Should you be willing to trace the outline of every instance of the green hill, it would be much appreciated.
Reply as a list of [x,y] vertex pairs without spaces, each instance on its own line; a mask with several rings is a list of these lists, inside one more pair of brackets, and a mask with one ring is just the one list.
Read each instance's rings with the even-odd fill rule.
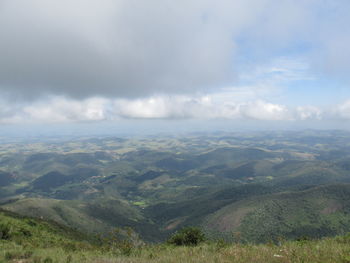
[[35,217],[39,217],[57,222],[62,225],[68,226],[90,234],[103,234],[112,230],[116,227],[130,227],[136,231],[147,241],[155,241],[160,239],[161,234],[156,226],[148,221],[139,212],[137,208],[133,207],[122,201],[118,200],[96,200],[89,202],[36,198],[26,198],[3,206],[3,208],[20,214]]
[[311,238],[318,238],[326,236],[332,236],[346,233],[350,231],[350,205],[348,201],[350,198],[350,184],[344,184],[340,185],[332,185],[316,187],[301,191],[291,191],[252,197],[240,201],[234,202],[207,216],[202,225],[214,232],[234,233],[235,232],[239,234],[242,241],[255,242],[262,242],[275,241],[282,238],[290,239]]
[[21,216],[0,210],[0,262],[52,263],[85,262],[98,263],[103,262],[118,263],[125,262],[132,263],[151,262],[158,263],[165,262],[169,263],[224,262],[236,262],[240,263],[251,262],[305,262],[342,263],[350,261],[349,253],[350,235],[331,238],[326,238],[319,240],[282,241],[278,244],[272,244],[256,245],[236,243],[226,243],[222,241],[208,241],[197,246],[174,246],[166,244],[150,245],[145,245],[130,235],[121,239],[117,232],[109,237],[102,239],[94,239],[76,231],[53,222]]
[[[323,194],[321,189],[331,189],[334,193],[350,184],[349,168],[350,164],[349,150],[350,133],[331,131],[304,131],[306,132],[254,133],[239,134],[227,133],[218,133],[207,135],[167,136],[117,139],[113,138],[74,138],[70,140],[57,138],[52,141],[39,140],[31,143],[0,144],[0,207],[25,215],[48,219],[89,233],[105,233],[116,227],[132,227],[145,241],[160,242],[169,234],[184,226],[192,225],[203,226],[210,232],[223,232],[225,238],[233,232],[240,232],[240,238],[248,241],[263,242],[281,237],[296,239],[304,234],[313,237],[336,235],[348,230],[348,211],[338,195]],[[329,207],[335,207],[336,211],[327,213],[321,211],[334,211],[326,207],[329,202]],[[265,225],[264,231],[254,226]],[[323,200],[324,208],[317,200]]]
[[[66,251],[71,251],[78,247],[91,250],[98,240],[65,226],[58,224],[53,221],[21,216],[8,211],[0,210],[0,262],[20,262],[15,260],[23,260],[32,259],[24,262],[39,262],[47,258],[51,259],[49,252],[51,248],[59,249]],[[33,257],[34,251],[38,251],[41,256]],[[47,249],[47,253],[43,252]]]

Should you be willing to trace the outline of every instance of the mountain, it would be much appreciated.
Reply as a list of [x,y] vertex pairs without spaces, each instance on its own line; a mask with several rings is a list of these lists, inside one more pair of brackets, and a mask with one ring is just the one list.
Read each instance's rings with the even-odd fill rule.
[[235,233],[239,233],[241,239],[248,242],[261,242],[276,241],[282,238],[288,239],[313,238],[319,238],[325,236],[331,236],[348,233],[350,229],[350,206],[348,200],[350,200],[350,184],[318,186],[306,190],[298,191],[289,191],[259,196],[255,196],[239,201],[230,203],[217,211],[207,216],[203,221],[203,226],[213,232],[218,232],[230,234]]
[[[0,207],[25,215],[53,220],[61,224],[89,233],[106,233],[116,227],[132,227],[146,241],[155,242],[163,240],[170,234],[183,226],[194,225],[202,226],[209,234],[227,237],[232,232],[240,233],[240,238],[250,242],[264,242],[279,237],[297,240],[303,234],[312,237],[337,235],[347,231],[348,211],[339,196],[321,193],[325,189],[335,193],[350,184],[350,142],[350,133],[339,131],[305,131],[301,132],[222,133],[132,138],[121,138],[109,137],[46,141],[22,142],[0,145]],[[334,202],[338,208],[337,213],[323,214],[322,206],[311,198],[311,192],[326,204]],[[254,230],[255,225],[268,225],[267,222],[274,222],[272,227],[267,227],[265,232]],[[303,218],[299,220],[290,216],[289,211]],[[297,200],[294,207],[292,200]],[[221,222],[220,227],[214,222]]]

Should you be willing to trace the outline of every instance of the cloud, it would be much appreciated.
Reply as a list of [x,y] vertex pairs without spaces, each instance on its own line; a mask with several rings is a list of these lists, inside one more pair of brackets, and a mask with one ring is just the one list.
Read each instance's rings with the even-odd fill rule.
[[[2,103],[0,110],[0,123],[61,123],[84,122],[110,121],[117,122],[124,119],[138,120],[141,119],[185,120],[183,119],[200,120],[244,120],[267,121],[296,121],[321,120],[326,118],[325,112],[316,107],[310,106],[301,106],[294,108],[261,100],[239,101],[232,101],[229,96],[224,102],[219,94],[213,94],[204,96],[156,96],[140,99],[108,99],[95,97],[83,100],[76,100],[63,97],[51,97],[44,101],[22,104],[10,104]],[[350,118],[350,104],[348,101],[346,104],[338,106],[337,115],[333,114],[331,118]],[[234,93],[230,95],[234,98]]]
[[348,14],[350,9],[350,1],[342,0],[332,1],[328,0],[326,1],[320,1],[322,8],[318,6],[318,23],[314,25],[317,29],[313,35],[310,35],[310,38],[313,38],[314,46],[312,53],[313,59],[310,61],[313,62],[312,66],[317,69],[323,74],[330,75],[336,78],[344,79],[348,82],[349,81],[350,67],[350,52],[348,48],[350,44],[350,29],[348,26],[350,19]]
[[[237,94],[232,90],[221,93],[193,96],[171,96],[167,95],[159,96],[155,96],[139,99],[109,99],[96,97],[80,100],[59,96],[52,96],[40,101],[23,103],[24,102],[13,103],[9,103],[3,100],[0,104],[0,124],[39,123],[58,123],[91,122],[108,121],[117,123],[122,120],[149,120],[153,119],[170,120],[222,120],[233,121],[252,120],[261,122],[268,121],[278,122],[281,121],[293,122],[324,121],[345,121],[350,119],[350,100],[324,108],[308,105],[298,106],[294,107],[270,102],[255,97],[243,96],[238,88]],[[235,101],[235,94],[238,96]]]
[[240,105],[240,111],[244,118],[245,117],[250,119],[261,120],[291,120],[291,117],[289,111],[286,106],[282,105],[274,104],[262,101],[258,101],[254,102],[251,102],[246,104]]
[[221,1],[199,0],[177,1],[151,0],[147,1],[125,0],[27,0],[2,0],[0,4],[0,90],[26,100],[48,95],[58,95],[81,99],[99,96],[121,98],[139,98],[153,96],[157,94],[193,94],[199,91],[203,92],[231,85],[242,65],[239,58],[249,55],[255,56],[252,63],[259,63],[260,58],[275,56],[282,49],[290,48],[305,43],[314,49],[314,65],[330,65],[331,69],[326,71],[333,75],[332,70],[348,72],[349,63],[347,47],[350,43],[350,39],[345,37],[349,31],[346,27],[349,23],[347,12],[349,5],[346,0],[330,1],[302,0],[297,3],[293,0],[249,0]]
[[349,0],[302,0],[297,3],[293,0],[222,0],[218,1],[204,0],[173,1],[167,0],[138,1],[134,0],[27,0],[1,0],[0,7],[0,123],[58,123],[89,122],[149,119],[232,120],[277,121],[350,120],[350,101],[326,107],[317,107],[311,104],[301,105],[289,98],[293,93],[293,83],[298,82],[299,87],[321,76],[331,83],[332,78],[349,80],[350,70],[350,31]]
[[347,100],[343,102],[336,106],[330,114],[335,118],[346,120],[349,120],[350,118],[350,100]]
[[[6,106],[7,110],[4,115],[3,112],[0,108],[0,117],[1,115],[0,123],[57,123],[91,121],[96,121],[105,120],[107,116],[109,101],[105,99],[97,98],[92,98],[80,101],[68,99],[63,97],[52,97],[44,101],[21,105]],[[7,105],[4,102],[3,105]]]
[[196,97],[174,96],[161,96],[135,100],[118,100],[114,103],[117,115],[118,115],[124,118],[139,119],[243,119],[266,120],[285,120],[290,119],[289,112],[285,106],[265,102],[260,100],[256,101],[237,103],[229,101],[222,103],[215,100],[215,96],[207,95],[208,96]]
[[297,107],[296,108],[295,113],[298,119],[305,121],[306,120],[321,120],[325,118],[324,113],[320,108],[313,106],[299,106]]
[[202,5],[195,1],[179,3],[170,1],[144,1],[76,0],[72,1],[32,0],[24,2],[17,0],[4,0],[0,10],[0,31],[2,38],[0,45],[0,84],[4,90],[14,89],[20,95],[28,96],[42,94],[52,94],[67,95],[78,98],[100,95],[120,97],[139,97],[152,93],[183,92],[215,86],[225,83],[230,77],[229,71],[234,44],[231,40],[231,34],[221,28],[220,23],[205,21],[204,16],[208,5],[205,0]]

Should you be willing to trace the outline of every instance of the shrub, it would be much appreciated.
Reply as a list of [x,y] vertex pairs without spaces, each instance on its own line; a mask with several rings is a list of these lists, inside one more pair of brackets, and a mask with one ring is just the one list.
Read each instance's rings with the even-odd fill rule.
[[28,230],[24,228],[21,228],[19,231],[23,236],[30,237],[32,236],[32,233]]
[[110,248],[114,248],[118,249],[121,254],[123,255],[130,256],[133,252],[137,251],[135,249],[140,247],[144,245],[144,243],[139,237],[137,233],[133,231],[130,227],[126,227],[124,228],[116,228],[109,233],[108,234],[104,239],[104,242],[108,244]]
[[343,236],[338,236],[335,240],[339,243],[346,244],[350,244],[350,233],[347,234]]
[[217,240],[215,244],[217,252],[218,251],[220,251],[220,250],[228,247],[229,245],[230,244],[223,239],[219,239],[221,240]]
[[206,240],[204,233],[199,228],[193,227],[186,227],[175,233],[168,239],[167,243],[170,244],[178,246],[195,246],[202,242]]
[[54,260],[50,257],[46,257],[43,262],[44,263],[52,263],[53,261]]
[[32,251],[11,251],[13,252],[7,251],[5,254],[5,258],[6,260],[21,259],[27,259],[31,257],[33,253]]
[[10,239],[11,235],[10,231],[11,233],[11,231],[10,227],[6,224],[0,224],[0,239],[6,240]]

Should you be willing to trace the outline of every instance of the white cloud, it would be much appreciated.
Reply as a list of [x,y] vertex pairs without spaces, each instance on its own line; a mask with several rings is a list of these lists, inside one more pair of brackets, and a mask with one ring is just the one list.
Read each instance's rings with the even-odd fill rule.
[[165,96],[165,97],[158,96],[144,99],[128,100],[115,100],[114,105],[118,115],[127,118],[173,118],[171,117],[180,118],[187,117],[184,107],[185,104],[188,103],[188,98],[178,97],[173,98]]
[[347,100],[342,103],[333,108],[335,109],[330,113],[334,116],[332,117],[342,119],[349,120],[350,118],[350,100]]
[[[81,101],[73,100],[62,97],[52,97],[47,100],[24,105],[17,105],[13,106],[7,105],[7,113],[4,117],[0,119],[0,123],[27,123],[25,122],[55,123],[83,121],[97,121],[106,119],[109,103],[106,99],[96,98],[92,98]],[[0,108],[0,117],[2,112]]]
[[[112,99],[92,98],[84,100],[78,100],[68,99],[64,97],[52,97],[47,100],[23,105],[17,104],[2,104],[0,111],[0,123],[55,123],[78,122],[115,121],[122,119],[193,119],[210,120],[217,119],[238,120],[279,121],[310,120],[318,120],[323,118],[323,113],[319,108],[308,106],[293,108],[278,104],[268,102],[263,100],[237,101],[230,100],[234,95],[228,96],[226,100],[219,94],[209,94],[205,96],[157,96],[141,99]],[[340,109],[347,109],[350,117],[350,102],[347,107],[343,106]]]
[[296,118],[304,121],[305,120],[321,120],[324,118],[323,114],[324,114],[322,110],[320,108],[313,106],[298,106],[295,111],[296,113]]
[[245,117],[250,119],[263,120],[291,120],[292,118],[289,111],[287,107],[283,105],[274,104],[262,101],[254,101],[256,102],[251,102],[240,106],[240,111],[244,118]]

